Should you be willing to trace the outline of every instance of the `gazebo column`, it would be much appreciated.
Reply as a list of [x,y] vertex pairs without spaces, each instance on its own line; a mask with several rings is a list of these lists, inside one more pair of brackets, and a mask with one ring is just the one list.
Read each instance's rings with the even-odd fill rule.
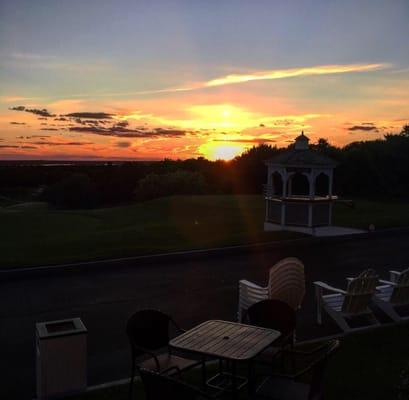
[[310,198],[314,198],[315,196],[315,176],[313,172],[312,171],[309,175],[308,173],[309,189],[309,196]]
[[292,196],[292,176],[290,176],[288,180],[288,196]]
[[273,181],[273,174],[275,173],[275,169],[271,168],[268,168],[267,185],[267,187],[272,187],[274,182]]
[[281,205],[281,226],[283,227],[285,226],[286,208],[285,200],[284,200],[287,196],[287,185],[289,177],[286,170],[283,170],[281,176],[282,176],[283,186],[283,190],[282,197],[283,199]]
[[283,171],[281,175],[282,177],[283,184],[282,197],[287,197],[287,188],[289,177],[289,176],[286,171]]
[[[308,174],[309,188],[309,196],[310,200],[314,200],[315,194],[315,175],[313,170]],[[313,222],[313,203],[314,202],[310,201],[308,205],[308,227],[312,228]]]
[[332,170],[328,176],[329,178],[329,183],[328,194],[329,198],[332,198],[333,184],[333,172]]
[[273,179],[272,175],[274,170],[268,166],[267,183],[266,187],[265,188],[265,221],[267,222],[269,219],[269,199],[271,192],[274,192],[273,183]]

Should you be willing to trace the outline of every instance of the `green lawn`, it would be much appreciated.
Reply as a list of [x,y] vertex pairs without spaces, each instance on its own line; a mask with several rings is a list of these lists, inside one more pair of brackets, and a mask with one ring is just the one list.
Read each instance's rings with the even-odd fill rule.
[[[182,196],[168,197],[126,206],[94,210],[65,211],[48,209],[44,203],[22,203],[0,208],[0,262],[1,268],[42,265],[114,257],[119,257],[191,249],[197,249],[286,239],[302,236],[294,233],[263,233],[264,203],[262,196],[242,196]],[[401,203],[387,203],[359,201],[354,209],[337,205],[335,212],[335,224],[366,228],[372,222],[377,227],[409,225],[409,205]]]
[[[382,328],[366,333],[352,335],[342,339],[340,349],[330,361],[327,372],[326,385],[326,398],[333,400],[402,400],[409,399],[409,392],[406,392],[406,398],[399,390],[405,379],[409,385],[409,343],[407,339],[409,335],[409,329],[407,325],[390,328]],[[128,385],[123,385],[108,389],[90,392],[69,400],[127,400]],[[199,371],[184,376],[190,383],[198,385],[200,374]],[[139,381],[135,388],[135,399],[144,399],[143,390]],[[247,399],[246,393],[244,389],[240,399]],[[209,375],[214,372],[214,368],[210,367]]]
[[409,226],[409,202],[388,201],[384,200],[380,201],[374,200],[368,200],[358,199],[354,201],[354,207],[352,208],[339,204],[335,205],[333,224],[336,225],[353,227],[367,229],[370,224],[374,224],[375,228],[379,229],[404,226]]

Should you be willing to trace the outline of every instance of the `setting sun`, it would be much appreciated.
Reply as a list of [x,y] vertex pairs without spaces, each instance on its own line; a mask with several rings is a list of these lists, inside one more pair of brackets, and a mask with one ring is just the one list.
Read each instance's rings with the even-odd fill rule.
[[219,143],[214,141],[206,143],[199,148],[199,150],[204,156],[210,160],[230,160],[239,155],[245,150],[247,146],[243,144],[239,143]]

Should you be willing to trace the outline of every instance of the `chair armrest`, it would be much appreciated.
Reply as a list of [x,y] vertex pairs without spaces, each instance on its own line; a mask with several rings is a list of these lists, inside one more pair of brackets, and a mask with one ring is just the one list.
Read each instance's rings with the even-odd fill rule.
[[385,285],[383,286],[397,286],[397,283],[391,281],[383,280],[379,279],[379,282],[383,284]]
[[283,349],[282,351],[286,353],[292,354],[296,354],[302,356],[309,356],[319,352],[328,347],[328,344],[326,343],[319,345],[312,349],[313,350],[306,351],[297,349],[297,346],[294,347],[289,349]]
[[186,331],[186,330],[181,328],[176,322],[173,318],[170,317],[170,320],[172,324],[175,328],[175,329],[181,333],[185,333]]
[[152,351],[141,346],[136,345],[132,344],[133,350],[137,350],[143,353],[147,354],[152,357],[155,361],[155,365],[156,365],[158,371],[160,371],[160,365],[159,360],[156,354]]
[[239,286],[245,286],[250,288],[259,290],[268,291],[268,288],[266,287],[262,287],[254,283],[247,280],[240,280],[239,282]]
[[345,295],[347,292],[341,289],[333,287],[323,282],[319,281],[315,281],[313,284],[315,286],[326,290]]
[[182,377],[182,373],[181,369],[177,366],[172,366],[168,368],[161,371],[160,372],[161,375],[166,374],[167,374],[171,371],[174,370],[179,374],[177,375],[181,378]]

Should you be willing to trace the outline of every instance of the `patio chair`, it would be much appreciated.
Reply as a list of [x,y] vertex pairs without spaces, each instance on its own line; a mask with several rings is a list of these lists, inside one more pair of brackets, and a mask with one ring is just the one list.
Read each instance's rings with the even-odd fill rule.
[[[259,386],[256,391],[256,398],[265,398],[277,400],[324,400],[325,369],[329,360],[337,350],[340,344],[338,340],[327,342],[322,351],[322,345],[319,349],[318,355],[304,367],[293,373],[281,374],[273,374],[267,377]],[[303,379],[306,375],[310,376],[310,383],[306,383],[297,381]],[[303,357],[304,353],[300,352],[300,356]],[[312,353],[308,353],[310,356]]]
[[301,261],[296,258],[290,257],[282,260],[275,264],[270,270],[268,283],[266,287],[261,287],[254,283],[246,280],[239,280],[239,296],[238,321],[243,323],[246,310],[253,304],[266,299],[275,299],[280,300],[286,303],[295,310],[299,309],[303,300],[305,293],[305,283],[304,266]]
[[144,388],[146,400],[156,400],[173,399],[184,400],[209,399],[214,397],[205,392],[202,391],[197,388],[186,383],[168,376],[159,374],[159,373],[149,370],[141,368],[140,371],[140,375]]
[[272,329],[279,331],[281,334],[280,338],[274,342],[274,346],[277,350],[286,345],[292,346],[294,344],[296,323],[296,312],[286,303],[282,301],[273,299],[267,299],[250,306],[246,313],[249,324],[265,328]]
[[[160,311],[159,310],[139,310],[131,316],[127,322],[126,331],[131,348],[131,356],[132,362],[129,398],[132,399],[132,393],[136,368],[143,368],[161,373],[174,374],[193,367],[201,363],[203,368],[202,361],[193,360],[172,354],[168,345],[170,338],[169,331],[171,324],[179,333],[184,332],[170,316]],[[137,363],[137,357],[150,356]],[[165,348],[168,350],[164,352],[158,353]]]
[[[355,328],[350,326],[348,320],[355,317],[361,317],[365,318],[370,322],[370,326],[379,325],[379,323],[369,306],[369,304],[375,293],[378,282],[378,276],[374,270],[370,269],[363,271],[357,278],[347,278],[348,282],[347,289],[344,290],[333,287],[323,282],[318,281],[314,282],[317,306],[317,320],[318,324],[322,325],[322,308],[327,312],[344,332],[349,332],[368,328],[368,325]],[[324,295],[324,290],[333,293]]]
[[276,359],[281,355],[284,348],[293,346],[295,341],[296,313],[288,304],[282,301],[273,299],[268,299],[251,305],[246,312],[247,320],[248,324],[279,331],[281,335],[274,343],[274,344],[266,349],[256,357],[255,361],[261,363],[273,366]]
[[377,287],[377,292],[374,297],[374,301],[393,321],[398,322],[409,320],[409,315],[402,316],[395,310],[401,307],[409,305],[409,268],[401,272],[395,271],[390,271],[390,281],[380,280],[383,285]]

